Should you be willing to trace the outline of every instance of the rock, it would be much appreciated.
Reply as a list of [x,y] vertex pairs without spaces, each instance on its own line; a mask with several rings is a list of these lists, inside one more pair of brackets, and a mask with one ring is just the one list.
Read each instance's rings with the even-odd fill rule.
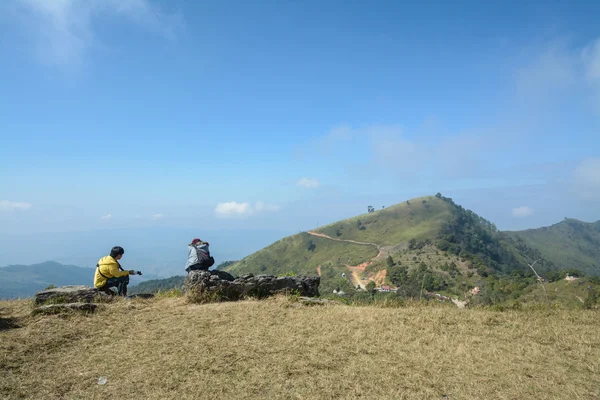
[[35,296],[35,304],[39,305],[50,302],[55,303],[74,303],[81,302],[90,303],[98,297],[110,298],[111,296],[94,288],[83,285],[76,286],[65,286],[57,288],[49,289],[38,292]]
[[235,280],[234,276],[230,274],[227,272],[219,270],[214,270],[210,271],[212,274],[218,276],[220,279],[229,281],[233,281]]
[[314,297],[319,295],[318,288],[320,281],[319,276],[311,277],[303,277],[299,276],[289,277],[278,277],[267,275],[261,275],[255,276],[248,274],[232,280],[226,279],[222,279],[219,274],[224,271],[207,271],[198,270],[190,272],[184,281],[184,291],[194,300],[199,302],[221,300],[237,300],[247,297],[266,297],[278,293],[295,292],[302,296]]
[[39,314],[56,314],[66,312],[71,312],[76,311],[88,313],[93,313],[99,305],[92,303],[87,303],[77,302],[75,303],[68,303],[56,304],[44,305],[34,308],[33,313],[34,315]]

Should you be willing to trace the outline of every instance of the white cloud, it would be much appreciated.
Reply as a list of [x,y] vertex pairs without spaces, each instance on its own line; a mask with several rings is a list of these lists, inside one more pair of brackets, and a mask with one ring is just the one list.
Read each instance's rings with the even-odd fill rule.
[[10,211],[17,210],[21,210],[21,211],[30,209],[33,205],[31,203],[23,202],[16,202],[5,200],[1,200],[0,203],[0,210]]
[[260,201],[257,202],[254,206],[247,202],[239,203],[235,201],[218,203],[215,209],[215,214],[219,217],[244,217],[266,212],[275,212],[280,210],[280,206],[273,204],[266,204]]
[[155,213],[157,214],[153,214],[152,217],[154,219],[161,219],[165,216],[164,215],[160,213]]
[[588,199],[600,199],[600,158],[593,158],[582,161],[576,168],[574,173],[575,189],[579,196]]
[[106,221],[111,220],[113,216],[112,215],[111,213],[108,213],[100,217],[100,219]]
[[316,179],[312,179],[303,177],[297,182],[297,186],[299,186],[308,189],[315,189],[319,187],[320,186],[320,182]]
[[[490,147],[495,139],[488,133],[474,135],[466,133],[445,136],[440,138],[436,131],[421,135],[419,128],[407,135],[399,124],[357,127],[343,126],[343,142],[337,141],[337,151],[349,161],[343,161],[349,164],[354,176],[394,176],[406,182],[420,180],[424,177],[442,177],[446,178],[467,177],[480,173],[481,167],[486,161],[482,150]],[[328,139],[335,136],[330,131],[324,139]],[[307,182],[300,180],[297,185]]]
[[557,104],[562,103],[573,104],[571,96],[591,98],[593,107],[600,113],[600,37],[583,46],[574,46],[566,40],[555,40],[538,47],[527,51],[527,60],[517,71],[517,90],[520,100],[539,105]]
[[520,206],[522,207],[513,208],[512,213],[513,217],[523,218],[528,217],[534,214],[535,210],[527,206]]
[[538,49],[534,49],[528,52],[528,55],[534,54],[528,63],[517,70],[517,90],[522,99],[535,102],[548,100],[549,96],[553,94],[560,94],[564,91],[570,89],[576,82],[577,78],[578,58],[575,52],[568,48],[567,44],[563,41],[555,41],[542,47],[541,51]]
[[94,20],[101,16],[111,15],[124,17],[144,28],[167,38],[174,38],[174,28],[181,23],[178,15],[170,15],[163,13],[158,5],[154,4],[149,0],[19,0],[18,5],[15,9],[17,23],[21,22],[20,27],[24,28],[33,41],[39,56],[46,64],[62,66],[75,66],[81,63],[86,51],[98,42],[95,31]]

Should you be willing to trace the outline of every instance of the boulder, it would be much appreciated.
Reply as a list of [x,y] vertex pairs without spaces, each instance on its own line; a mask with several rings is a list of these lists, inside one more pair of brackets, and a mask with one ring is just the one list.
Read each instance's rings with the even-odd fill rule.
[[35,304],[39,305],[47,303],[90,303],[99,297],[103,297],[110,298],[111,296],[94,288],[83,285],[78,285],[76,286],[65,286],[41,291],[36,293],[35,298]]
[[207,271],[198,270],[190,272],[184,281],[184,292],[198,301],[237,300],[247,297],[265,297],[279,293],[296,293],[301,296],[312,297],[319,296],[318,288],[321,278],[317,276],[311,277],[298,276],[288,277],[277,277],[269,275],[257,275],[247,274],[239,278],[231,279],[227,276],[222,275],[223,271]]
[[87,313],[93,313],[99,305],[92,303],[86,303],[78,302],[76,303],[66,303],[56,304],[42,305],[34,308],[33,313],[34,315],[39,314],[56,314],[66,312],[70,312],[75,311]]

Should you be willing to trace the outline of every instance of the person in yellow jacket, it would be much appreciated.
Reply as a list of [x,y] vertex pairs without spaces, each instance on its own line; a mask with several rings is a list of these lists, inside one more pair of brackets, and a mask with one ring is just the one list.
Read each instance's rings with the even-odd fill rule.
[[118,262],[122,257],[124,253],[124,249],[120,246],[116,246],[111,249],[110,255],[104,257],[99,260],[95,271],[94,282],[94,287],[110,294],[115,294],[110,288],[113,287],[117,287],[119,296],[127,296],[127,286],[129,282],[129,275],[133,275],[137,272],[133,270],[123,270]]

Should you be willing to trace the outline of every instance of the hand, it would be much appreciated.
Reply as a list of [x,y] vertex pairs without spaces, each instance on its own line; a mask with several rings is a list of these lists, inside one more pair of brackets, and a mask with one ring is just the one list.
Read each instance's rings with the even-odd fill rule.
[[135,270],[129,270],[128,273],[129,271],[129,275],[135,275]]

